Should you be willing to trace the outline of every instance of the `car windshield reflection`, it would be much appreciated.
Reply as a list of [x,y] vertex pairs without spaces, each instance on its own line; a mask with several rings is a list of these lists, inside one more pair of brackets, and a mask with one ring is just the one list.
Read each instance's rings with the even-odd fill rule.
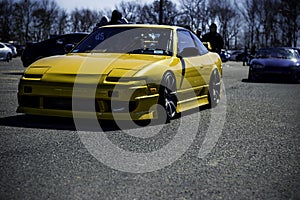
[[104,27],[99,29],[93,33],[83,41],[76,47],[74,49],[71,53],[119,53],[140,54],[165,55],[172,56],[173,52],[172,48],[173,48],[172,32],[171,29],[153,28],[144,28],[124,27],[106,28]]
[[257,53],[256,58],[271,58],[288,59],[295,59],[297,58],[297,54],[293,51],[287,49],[283,49],[277,48],[279,49],[274,48],[272,49],[267,49],[261,50]]

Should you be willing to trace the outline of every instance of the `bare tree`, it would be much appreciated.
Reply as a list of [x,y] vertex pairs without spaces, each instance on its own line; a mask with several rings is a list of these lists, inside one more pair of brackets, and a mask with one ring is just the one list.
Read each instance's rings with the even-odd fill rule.
[[82,10],[81,11],[82,15],[81,13],[80,23],[81,27],[80,25],[80,31],[85,32],[91,32],[93,27],[95,23],[98,18],[97,13],[88,9],[84,9]]
[[211,18],[214,19],[219,22],[219,28],[220,32],[224,39],[226,47],[229,48],[229,42],[230,38],[239,33],[240,29],[235,29],[238,27],[235,25],[239,24],[239,21],[235,20],[236,19],[240,17],[233,5],[231,1],[217,0],[213,0],[215,1],[210,0],[209,3],[209,8],[211,11]]
[[33,18],[31,17],[33,12],[38,8],[38,1],[34,0],[29,0],[25,1],[15,2],[13,7],[14,9],[14,20],[12,20],[11,26],[13,27],[14,33],[16,36],[15,40],[19,40],[21,43],[25,43],[30,42],[33,40],[33,29],[32,31],[33,23]]
[[[168,0],[164,0],[162,6],[163,11],[162,18],[162,24],[174,25],[175,23],[175,19],[177,15],[178,17],[178,11],[175,4],[172,1]],[[154,3],[154,7],[156,12],[159,13],[159,1],[155,1]]]
[[2,41],[6,41],[10,40],[11,36],[12,30],[10,22],[12,21],[13,13],[13,4],[12,0],[3,0],[1,1],[0,2],[0,37]]
[[[159,24],[159,20],[160,2],[157,0],[151,4],[147,5],[147,4],[142,7],[141,12],[142,10],[140,20],[143,23]],[[164,0],[162,8],[163,10],[162,24],[166,24],[173,25],[175,24],[175,19],[177,15],[178,17],[178,12],[176,8],[176,4],[173,3],[169,0]]]
[[[264,47],[269,46],[279,46],[283,45],[284,41],[282,38],[285,33],[286,24],[283,19],[280,15],[280,11],[282,7],[286,7],[281,4],[282,0],[244,0],[243,6],[238,10],[241,12],[244,18],[247,25],[244,30],[249,32],[249,36],[244,38],[245,41],[249,41],[250,45],[258,44],[256,45],[258,46]],[[289,27],[291,26],[287,25]]]
[[55,30],[52,30],[58,16],[58,7],[55,1],[51,0],[44,0],[38,2],[38,6],[32,13],[34,32],[34,36],[36,41],[44,40],[49,38],[51,34],[55,33]]
[[71,17],[70,21],[72,28],[72,32],[91,32],[93,28],[98,21],[99,17],[98,13],[96,11],[92,11],[88,9],[84,9],[78,10],[77,8],[71,13]]
[[130,22],[139,22],[142,14],[141,9],[142,6],[135,1],[132,1],[128,2],[122,1],[119,6],[116,7],[116,9],[120,11],[122,13],[123,17],[127,19]]
[[291,46],[297,46],[297,43],[300,25],[300,4],[299,0],[282,0],[280,5],[281,23],[282,31],[283,35],[282,39],[284,43],[284,45]]
[[60,35],[65,33],[66,32],[69,25],[69,21],[68,17],[69,17],[66,11],[66,10],[61,9],[58,11],[57,24],[56,34]]
[[[225,42],[226,48],[240,48],[245,44],[250,46],[255,45],[259,47],[270,46],[296,46],[299,39],[300,13],[300,7],[299,0],[242,0],[238,1],[228,0],[179,0],[179,7],[171,0],[163,0],[162,8],[163,12],[162,23],[173,25],[189,25],[194,31],[199,30],[204,33],[208,31],[208,25],[212,22],[216,22]],[[87,9],[76,9],[69,13],[62,9],[56,4],[56,0],[0,0],[0,37],[1,41],[17,40],[21,43],[25,43],[29,41],[39,41],[47,38],[52,34],[63,34],[69,32],[90,32],[103,15],[110,17],[111,10],[106,10],[94,11]],[[131,22],[135,22],[155,24],[159,24],[160,0],[153,0],[153,2],[148,4],[142,4],[133,0],[129,1],[123,1],[115,7]]]
[[146,4],[142,7],[141,12],[142,10],[142,15],[140,17],[140,23],[159,24],[157,23],[159,23],[159,19],[158,18],[157,13],[154,12],[154,6],[149,4],[149,5]]
[[259,10],[257,6],[259,0],[245,0],[242,4],[238,4],[235,0],[235,5],[238,9],[242,15],[245,21],[246,25],[245,29],[243,30],[248,33],[249,33],[249,38],[244,38],[249,41],[249,46],[257,46],[256,43],[259,42],[259,34],[257,34],[257,30],[259,30],[260,24],[257,22],[259,21],[257,18],[257,12],[259,12]]
[[210,12],[207,6],[207,4],[206,0],[180,0],[180,7],[181,13],[180,19],[181,23],[188,25],[194,30],[201,30],[202,32],[206,32],[205,31],[210,19],[209,14]]

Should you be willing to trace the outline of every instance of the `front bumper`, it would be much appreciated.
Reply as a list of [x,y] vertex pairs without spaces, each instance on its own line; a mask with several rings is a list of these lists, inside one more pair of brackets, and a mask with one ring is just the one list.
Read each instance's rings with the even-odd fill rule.
[[146,85],[140,86],[135,85],[118,87],[110,85],[101,85],[94,89],[89,87],[77,88],[75,92],[72,86],[46,84],[34,83],[24,81],[19,84],[18,101],[19,105],[17,109],[17,113],[23,113],[35,115],[49,116],[85,118],[93,118],[111,120],[143,120],[157,118],[156,107],[159,95],[156,90],[155,92],[151,92]]
[[266,67],[262,68],[250,68],[250,71],[257,76],[261,78],[265,78],[269,77],[274,78],[287,78],[294,79],[298,77],[300,77],[300,68],[292,67]]

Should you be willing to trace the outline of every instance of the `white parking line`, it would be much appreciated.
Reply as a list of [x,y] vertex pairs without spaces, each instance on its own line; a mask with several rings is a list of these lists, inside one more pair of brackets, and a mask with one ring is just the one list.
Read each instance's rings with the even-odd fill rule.
[[0,72],[3,73],[22,73],[25,71],[23,70],[1,70],[0,68]]
[[19,80],[19,78],[5,77],[0,77],[0,80]]

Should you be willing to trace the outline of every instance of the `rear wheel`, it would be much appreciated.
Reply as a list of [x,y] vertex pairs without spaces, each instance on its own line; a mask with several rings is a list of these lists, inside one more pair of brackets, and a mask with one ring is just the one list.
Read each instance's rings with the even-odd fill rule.
[[221,85],[220,78],[218,71],[215,69],[211,75],[210,79],[209,90],[209,95],[208,93],[210,107],[216,107],[220,100]]
[[162,80],[159,92],[159,104],[161,105],[158,112],[158,117],[162,123],[162,119],[163,121],[168,123],[171,119],[175,117],[177,113],[176,111],[177,105],[178,100],[176,94],[176,80],[174,75],[170,72],[166,72],[163,77]]
[[9,52],[6,57],[6,61],[9,62],[12,58],[12,56]]

